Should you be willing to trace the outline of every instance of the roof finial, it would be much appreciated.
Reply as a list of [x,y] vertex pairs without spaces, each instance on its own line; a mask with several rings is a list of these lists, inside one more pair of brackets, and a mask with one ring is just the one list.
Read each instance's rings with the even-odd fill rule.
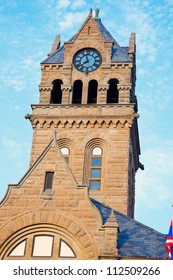
[[92,16],[92,9],[91,7],[89,14],[89,16]]
[[98,8],[96,9],[95,10],[95,18],[94,19],[98,20],[99,18],[100,20],[99,15],[100,10]]

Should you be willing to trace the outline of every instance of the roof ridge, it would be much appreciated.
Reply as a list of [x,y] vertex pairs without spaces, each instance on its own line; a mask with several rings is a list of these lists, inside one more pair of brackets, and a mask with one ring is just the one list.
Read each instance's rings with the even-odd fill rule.
[[[97,24],[98,25],[100,24],[103,27],[105,32],[108,34],[113,41],[115,40],[111,33],[108,31],[108,29],[104,26],[104,24],[102,23],[101,19],[95,19],[95,22],[99,24]],[[99,28],[99,29],[101,29]],[[98,26],[99,27],[99,26]],[[101,30],[100,31],[101,31]]]
[[80,27],[75,35],[69,40],[67,42],[72,40],[76,40],[76,39],[80,33],[81,31],[89,20],[91,19],[89,18],[93,18],[92,14],[92,10],[91,8],[89,14],[83,23]]

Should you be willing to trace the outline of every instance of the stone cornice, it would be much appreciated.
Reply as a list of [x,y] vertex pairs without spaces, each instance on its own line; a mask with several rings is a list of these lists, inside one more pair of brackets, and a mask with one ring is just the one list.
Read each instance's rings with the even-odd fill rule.
[[[110,62],[112,63],[102,63],[102,64],[101,68],[104,69],[131,69],[133,67],[133,63],[131,62],[127,62],[129,63],[125,62],[120,63],[114,62]],[[45,64],[41,64],[41,70],[44,71],[50,71],[59,70],[61,68],[66,69],[70,69],[71,71],[72,66],[71,64],[67,64],[59,63],[60,64],[54,63],[47,64],[49,63]],[[72,44],[70,43],[72,42],[68,43],[68,44]]]
[[29,115],[26,115],[25,118],[30,120],[30,121],[32,125],[33,129],[39,129],[46,128],[46,129],[50,128],[54,129],[58,128],[62,129],[63,128],[88,128],[86,129],[93,128],[98,128],[96,129],[103,128],[128,128],[132,127],[133,123],[133,121],[136,116],[134,114],[133,119],[131,115],[127,118],[107,118],[106,116],[103,118],[98,117],[92,118],[94,117],[88,118],[79,118],[81,117],[75,118],[74,117],[68,118],[54,116],[50,117]]
[[106,104],[100,105],[96,104],[90,105],[57,105],[53,104],[47,105],[36,104],[32,105],[33,113],[32,115],[26,115],[25,117],[30,120],[33,128],[79,128],[79,127],[86,128],[101,128],[132,127],[134,119],[140,116],[134,112],[134,104],[130,104]]

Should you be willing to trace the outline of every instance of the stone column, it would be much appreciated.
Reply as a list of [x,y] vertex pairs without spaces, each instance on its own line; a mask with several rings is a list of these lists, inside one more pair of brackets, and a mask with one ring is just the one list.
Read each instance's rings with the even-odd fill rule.
[[71,96],[70,97],[71,93],[71,85],[63,85],[62,83],[61,87],[62,93],[62,104],[70,104]]
[[83,80],[82,96],[81,104],[87,104],[88,98],[88,88],[89,84],[87,80]]
[[53,86],[54,85],[48,86],[43,86],[39,85],[40,97],[40,104],[50,104],[51,93]]
[[119,103],[130,103],[130,95],[131,85],[122,85],[118,84],[117,87],[118,87],[119,95]]
[[98,88],[97,105],[98,104],[106,104],[107,98],[107,93],[109,85],[100,85]]

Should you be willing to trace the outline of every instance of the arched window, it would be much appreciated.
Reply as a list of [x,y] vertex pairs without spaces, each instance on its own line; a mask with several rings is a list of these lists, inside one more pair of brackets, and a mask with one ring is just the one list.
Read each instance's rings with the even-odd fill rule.
[[76,80],[73,85],[73,93],[72,100],[72,104],[81,104],[82,98],[82,92],[83,84],[81,80]]
[[107,103],[118,103],[119,96],[118,87],[117,89],[118,80],[116,79],[110,79],[108,83],[109,85],[108,91],[107,94]]
[[63,84],[62,80],[54,80],[53,83],[53,90],[52,88],[50,103],[53,104],[61,104],[62,100],[62,94],[61,85]]
[[65,147],[63,148],[61,148],[61,152],[65,159],[67,163],[68,164],[69,164],[69,160],[70,152],[69,148]]
[[98,82],[95,80],[91,80],[90,82],[89,80],[88,93],[88,98],[87,103],[90,104],[97,103],[97,96]]
[[101,148],[100,147],[96,147],[91,150],[90,173],[89,178],[89,189],[92,190],[99,190],[101,187],[101,178],[102,160],[102,155],[103,153]]
[[66,259],[77,258],[77,256],[72,247],[73,246],[74,247],[73,243],[68,241],[69,240],[60,235],[54,232],[53,231],[50,235],[47,230],[45,233],[41,234],[36,234],[32,233],[27,235],[24,240],[19,241],[11,250],[7,255],[6,258],[11,259],[16,259],[17,256],[20,259],[26,259],[28,255],[30,260],[31,259],[36,259],[40,258],[47,259]]

